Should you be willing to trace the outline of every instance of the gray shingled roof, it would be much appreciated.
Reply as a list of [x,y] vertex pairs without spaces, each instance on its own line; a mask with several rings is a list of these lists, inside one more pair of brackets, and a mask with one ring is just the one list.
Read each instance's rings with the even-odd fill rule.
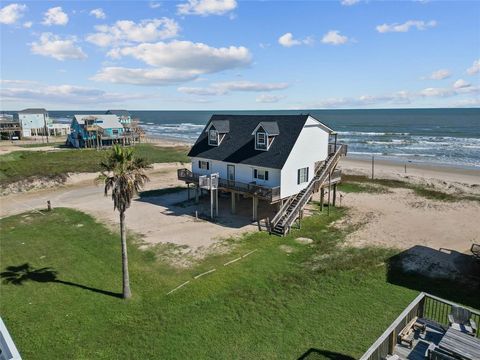
[[26,109],[23,110],[17,112],[20,114],[47,114],[47,110],[43,108],[30,108]]
[[267,135],[274,136],[279,135],[279,129],[278,124],[274,121],[269,121],[267,122],[262,122],[258,125],[260,126],[269,134]]
[[[281,169],[285,163],[309,115],[213,115],[207,124],[205,130],[212,122],[229,120],[229,131],[219,146],[209,146],[207,134],[203,130],[187,156],[256,166]],[[268,151],[255,150],[253,132],[260,123],[273,123],[277,124],[279,136],[276,136]]]
[[210,121],[209,127],[211,125],[220,133],[225,134],[223,133],[228,133],[230,128],[229,125],[229,121],[227,120],[212,120],[214,121]]

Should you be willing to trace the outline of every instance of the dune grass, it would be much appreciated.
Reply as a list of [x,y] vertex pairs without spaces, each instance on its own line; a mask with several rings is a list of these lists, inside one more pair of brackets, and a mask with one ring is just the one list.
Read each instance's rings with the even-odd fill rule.
[[417,195],[428,199],[442,201],[447,201],[451,202],[463,200],[476,201],[480,201],[480,197],[476,195],[460,194],[452,194],[429,188],[425,186],[411,183],[406,181],[390,179],[372,179],[365,176],[357,175],[342,175],[342,182],[339,186],[339,190],[346,192],[355,192],[382,193],[388,192],[388,188],[401,188],[413,190]]
[[[64,175],[70,172],[95,172],[100,170],[100,162],[106,155],[107,149],[102,150],[88,149],[65,149],[57,151],[19,151],[0,156],[0,185],[35,177],[52,177]],[[134,146],[137,156],[144,157],[148,163],[177,162],[188,162],[187,151],[185,147],[159,147],[148,144],[141,144]]]
[[[269,236],[266,232],[246,234],[241,240],[230,240],[234,249],[226,254],[210,256],[188,270],[169,267],[155,249],[144,251],[138,249],[131,237],[129,251],[133,299],[127,302],[115,296],[121,291],[120,246],[118,236],[84,213],[60,208],[43,214],[27,213],[0,220],[2,257],[2,272],[8,267],[28,264],[30,271],[21,285],[1,283],[1,314],[24,359],[60,358],[79,359],[155,358],[182,359],[296,359],[312,348],[321,350],[312,355],[322,359],[321,352],[328,351],[358,358],[414,297],[418,292],[387,283],[385,279],[385,261],[396,251],[378,248],[354,249],[336,246],[344,239],[345,231],[330,228],[331,222],[342,218],[344,210],[334,208],[329,218],[325,212],[305,219],[301,229],[284,238]],[[294,239],[298,236],[310,237],[315,242],[310,245],[298,244]],[[227,267],[222,264],[254,250],[258,250]],[[189,284],[168,296],[167,292],[189,279]],[[193,276],[212,269],[217,270],[194,281]],[[281,245],[286,245],[292,252],[287,253]]]

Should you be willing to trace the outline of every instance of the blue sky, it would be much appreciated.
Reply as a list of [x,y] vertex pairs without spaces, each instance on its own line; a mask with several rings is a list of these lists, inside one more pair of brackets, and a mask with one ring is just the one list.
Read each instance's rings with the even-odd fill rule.
[[301,109],[324,108],[480,107],[480,1],[365,1],[359,0],[309,1],[184,0],[179,2],[169,1],[58,1],[2,2],[0,11],[1,41],[1,110],[41,106],[51,110],[123,108],[134,109]]

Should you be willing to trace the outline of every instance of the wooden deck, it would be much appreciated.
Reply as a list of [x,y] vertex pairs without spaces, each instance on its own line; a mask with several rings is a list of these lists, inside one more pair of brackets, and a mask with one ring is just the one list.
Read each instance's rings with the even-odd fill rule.
[[426,331],[422,334],[418,331],[416,331],[414,339],[412,348],[408,348],[408,346],[404,345],[397,344],[394,349],[394,354],[398,356],[403,360],[425,360],[428,348],[432,344],[438,345],[445,333],[444,328],[439,324],[429,320],[423,319],[419,321],[426,324]]

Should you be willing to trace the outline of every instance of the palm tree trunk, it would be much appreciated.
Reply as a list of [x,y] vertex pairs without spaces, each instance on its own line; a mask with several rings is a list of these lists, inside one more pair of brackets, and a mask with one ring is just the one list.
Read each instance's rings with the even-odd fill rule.
[[123,284],[123,299],[127,299],[131,297],[131,293],[129,279],[128,263],[127,248],[126,236],[125,219],[125,212],[120,212],[121,243],[122,249],[122,262]]

